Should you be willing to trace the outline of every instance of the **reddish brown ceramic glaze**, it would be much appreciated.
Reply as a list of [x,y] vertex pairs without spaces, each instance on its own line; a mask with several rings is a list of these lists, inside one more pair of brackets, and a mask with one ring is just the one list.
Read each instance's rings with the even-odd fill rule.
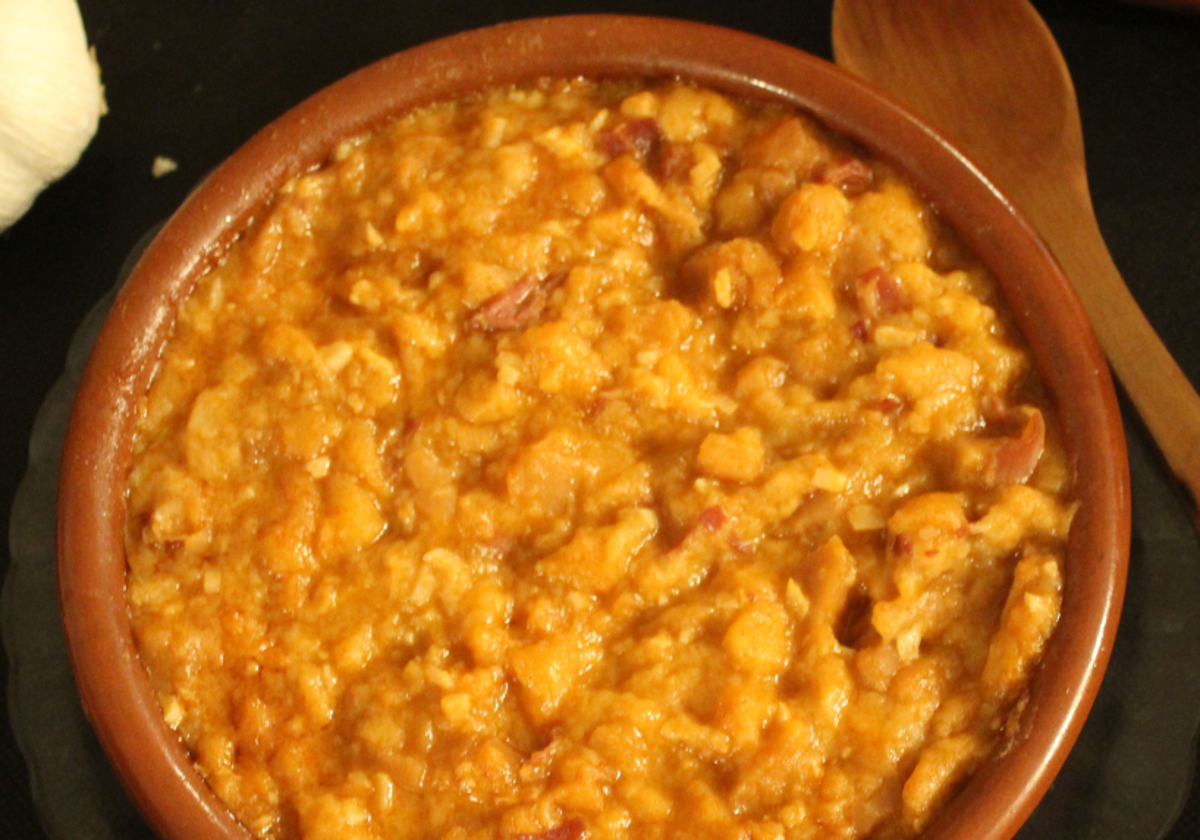
[[135,404],[145,393],[180,300],[286,179],[321,162],[336,143],[417,105],[545,76],[640,77],[683,76],[729,93],[795,104],[897,166],[927,195],[998,278],[1058,406],[1076,470],[1081,508],[1071,535],[1061,621],[1034,682],[1017,739],[1004,754],[986,762],[926,835],[937,840],[1000,840],[1011,837],[1039,801],[1073,745],[1098,689],[1115,634],[1127,568],[1130,510],[1125,442],[1108,369],[1069,283],[1033,230],[961,156],[905,111],[826,62],[759,37],[692,23],[632,17],[568,17],[519,22],[455,36],[387,58],[320,92],[259,133],[194,192],[150,245],[117,299],[84,372],[64,450],[58,516],[61,608],[83,704],[109,757],[153,828],[166,839],[209,840],[250,837],[201,780],[163,718],[134,648],[125,598],[124,516]]

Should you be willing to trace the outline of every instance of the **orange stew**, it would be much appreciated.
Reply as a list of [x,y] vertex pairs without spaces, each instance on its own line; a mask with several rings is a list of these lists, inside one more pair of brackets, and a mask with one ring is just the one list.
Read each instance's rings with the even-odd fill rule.
[[1074,508],[1059,430],[992,279],[898,174],[798,112],[736,101],[689,85],[553,81],[422,109],[336,148],[326,166],[292,180],[185,303],[142,412],[129,488],[128,596],[137,642],[163,708],[206,781],[259,838],[581,840],[585,838],[897,838],[917,834],[988,753],[1001,747],[1059,611],[1063,550]]

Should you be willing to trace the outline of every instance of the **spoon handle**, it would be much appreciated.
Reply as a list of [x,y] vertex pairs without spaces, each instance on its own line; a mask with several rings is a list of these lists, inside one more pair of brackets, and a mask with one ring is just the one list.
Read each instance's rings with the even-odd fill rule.
[[1200,397],[1143,313],[1120,274],[1102,238],[1086,188],[1013,197],[1049,245],[1072,282],[1113,369],[1185,493],[1189,511],[1194,521],[1200,520],[1197,502],[1200,497]]

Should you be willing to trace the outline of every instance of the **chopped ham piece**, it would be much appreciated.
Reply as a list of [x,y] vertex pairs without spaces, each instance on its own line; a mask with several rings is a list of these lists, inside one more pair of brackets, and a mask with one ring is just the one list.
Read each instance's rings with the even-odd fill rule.
[[870,165],[863,160],[858,158],[849,157],[825,165],[816,175],[815,180],[819,183],[830,184],[841,187],[846,193],[855,194],[863,192],[870,188],[874,179],[874,173]]
[[1024,483],[1031,476],[1044,450],[1046,429],[1043,415],[1039,410],[1032,408],[1028,410],[1028,419],[1020,434],[1006,440],[996,449],[994,462],[989,471],[995,485]]
[[716,531],[721,529],[727,521],[727,517],[724,511],[720,506],[715,505],[709,507],[702,511],[699,517],[699,523],[710,531]]
[[630,120],[622,123],[611,129],[598,133],[596,142],[600,151],[614,158],[624,154],[632,154],[640,158],[647,158],[655,151],[660,140],[661,134],[658,123],[655,119],[647,117]]
[[509,288],[490,297],[468,320],[468,326],[488,331],[504,331],[521,329],[537,321],[544,309],[550,292],[566,276],[560,274],[542,278],[529,274],[521,278]]
[[903,287],[897,278],[892,274],[879,267],[875,267],[863,273],[856,281],[855,294],[861,308],[865,314],[872,318],[883,317],[909,308],[910,303]]
[[692,164],[692,154],[685,146],[678,144],[669,144],[662,148],[657,157],[655,167],[658,179],[665,182],[678,180],[690,172]]

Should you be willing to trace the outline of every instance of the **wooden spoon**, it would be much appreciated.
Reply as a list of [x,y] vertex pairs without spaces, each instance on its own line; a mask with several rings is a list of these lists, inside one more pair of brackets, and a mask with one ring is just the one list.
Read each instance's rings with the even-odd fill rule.
[[1074,88],[1063,57],[1049,29],[1027,0],[934,0],[834,0],[832,34],[836,63],[883,89],[957,145],[1010,198],[1040,232],[1073,283],[1114,370],[1185,491],[1193,521],[1198,521],[1196,501],[1200,496],[1200,398],[1152,328],[1126,286],[1105,245],[1095,217],[1087,182],[1081,124]]

